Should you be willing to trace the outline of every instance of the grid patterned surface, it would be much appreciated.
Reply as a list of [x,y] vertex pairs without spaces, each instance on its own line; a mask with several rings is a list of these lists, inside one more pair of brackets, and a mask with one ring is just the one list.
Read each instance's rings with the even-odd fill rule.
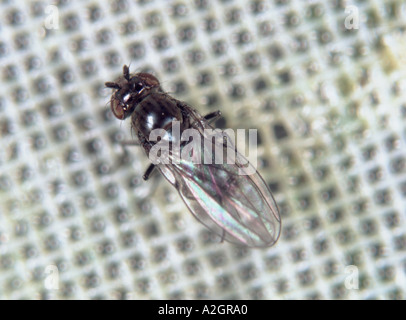
[[[406,151],[405,147],[406,131],[406,8],[403,0],[381,1],[223,0],[169,1],[147,0],[76,1],[60,0],[51,8],[46,1],[0,1],[0,298],[57,299],[123,298],[138,299],[164,298],[181,299],[213,298],[278,299],[282,298],[363,299],[367,298],[404,299],[406,294]],[[113,80],[121,73],[122,65],[130,63],[132,71],[150,71],[157,75],[165,89],[204,113],[220,109],[225,117],[217,125],[224,128],[258,128],[259,140],[260,171],[270,186],[280,207],[283,221],[282,235],[276,246],[265,250],[239,249],[228,243],[218,244],[189,213],[174,190],[161,178],[145,183],[140,179],[149,161],[137,147],[124,157],[119,142],[131,138],[128,123],[121,123],[112,116],[108,105],[110,90],[104,88],[104,82]],[[359,10],[359,29],[345,29],[344,24],[350,4]],[[359,270],[359,289],[354,291],[345,286],[350,264]],[[56,266],[59,276],[58,289],[46,286],[49,266]],[[59,19],[51,20],[56,7]]]

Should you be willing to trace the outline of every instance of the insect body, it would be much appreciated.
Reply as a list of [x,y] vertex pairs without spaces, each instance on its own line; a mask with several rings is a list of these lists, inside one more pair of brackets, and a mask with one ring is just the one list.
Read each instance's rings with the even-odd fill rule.
[[[210,123],[221,115],[219,111],[208,114],[204,117],[185,103],[173,98],[163,91],[157,78],[147,73],[130,74],[128,66],[124,66],[123,75],[115,82],[106,82],[107,87],[115,89],[111,98],[111,110],[118,119],[124,119],[131,116],[131,123],[140,143],[152,162],[143,176],[145,181],[156,167],[177,190],[184,202],[194,216],[209,229],[224,239],[235,244],[253,247],[270,247],[276,242],[280,234],[281,220],[277,206],[268,187],[260,175],[246,159],[237,151],[227,134],[220,137],[206,133],[214,130]],[[193,130],[198,133],[193,149],[175,133],[175,123],[181,134]],[[163,142],[167,142],[170,147],[181,146],[178,150],[171,148],[163,155],[164,161],[157,159],[159,154],[153,155],[155,148]],[[207,162],[202,160],[212,159],[217,152],[227,157],[221,164],[216,161]],[[159,139],[151,139],[154,130],[165,129]],[[197,151],[201,146],[203,151]]]

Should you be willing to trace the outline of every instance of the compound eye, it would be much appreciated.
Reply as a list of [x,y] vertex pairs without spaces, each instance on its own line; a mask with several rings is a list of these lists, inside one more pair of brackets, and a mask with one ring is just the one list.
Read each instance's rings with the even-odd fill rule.
[[125,117],[125,109],[123,105],[122,105],[118,99],[112,99],[111,104],[111,109],[115,117],[121,120],[123,120]]

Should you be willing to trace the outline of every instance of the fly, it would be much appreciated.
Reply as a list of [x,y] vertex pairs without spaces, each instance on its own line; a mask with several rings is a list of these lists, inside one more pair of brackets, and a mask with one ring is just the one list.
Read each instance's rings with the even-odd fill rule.
[[[259,173],[236,149],[229,136],[224,132],[220,139],[212,136],[206,132],[214,131],[210,123],[221,116],[220,110],[203,116],[184,102],[175,99],[162,90],[158,78],[148,73],[130,74],[128,66],[124,65],[123,75],[114,82],[105,82],[106,87],[114,89],[111,98],[111,109],[116,118],[123,120],[131,115],[131,125],[141,145],[152,162],[142,177],[147,180],[156,167],[166,179],[176,188],[185,204],[197,220],[223,239],[235,244],[251,247],[270,247],[278,240],[281,227],[281,220],[277,205],[268,187]],[[193,149],[175,133],[175,123],[182,135],[192,129],[197,135],[192,139],[197,141]],[[213,150],[217,157],[217,152],[227,157],[222,163],[202,161],[213,157]],[[166,151],[155,153],[156,147],[165,142],[171,147]],[[153,138],[155,130],[161,130],[160,138]],[[203,153],[196,151],[202,146],[211,145],[210,148],[202,147]],[[180,147],[177,151],[173,148],[176,144]]]

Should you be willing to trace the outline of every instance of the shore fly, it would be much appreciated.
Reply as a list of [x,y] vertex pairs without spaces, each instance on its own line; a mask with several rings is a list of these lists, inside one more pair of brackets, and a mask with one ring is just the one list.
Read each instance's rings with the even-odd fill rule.
[[[151,162],[142,179],[147,180],[156,167],[166,179],[176,188],[185,204],[197,220],[223,239],[235,244],[251,247],[270,247],[278,240],[281,227],[281,220],[277,205],[267,185],[259,173],[246,158],[237,151],[231,138],[226,133],[213,135],[209,132],[217,132],[210,124],[222,115],[218,110],[203,117],[187,104],[172,97],[163,90],[158,79],[150,73],[140,73],[130,74],[129,67],[125,65],[123,69],[123,75],[114,82],[105,82],[106,87],[114,89],[111,98],[111,109],[116,118],[123,120],[131,116],[132,129],[137,136],[139,144],[143,147]],[[194,133],[192,142],[183,140],[183,133]],[[165,141],[170,149],[156,151]],[[221,164],[214,158],[214,154],[223,156]],[[178,127],[182,138],[174,131],[175,123]],[[151,138],[156,131],[160,132],[159,137]]]

